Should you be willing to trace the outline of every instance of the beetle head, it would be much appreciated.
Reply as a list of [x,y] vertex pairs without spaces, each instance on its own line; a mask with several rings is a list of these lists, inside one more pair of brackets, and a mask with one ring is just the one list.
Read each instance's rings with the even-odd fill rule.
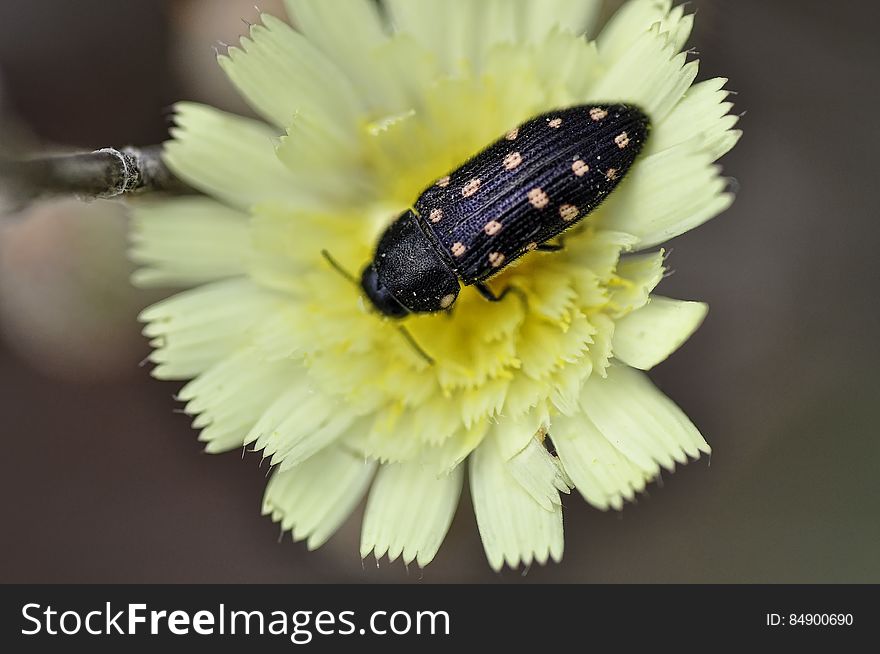
[[370,301],[377,310],[388,317],[397,318],[402,318],[409,314],[409,310],[399,303],[381,281],[374,266],[370,263],[363,271],[361,279],[361,284],[365,293]]
[[441,257],[432,243],[422,230],[414,213],[409,210],[391,224],[379,240],[374,259],[362,272],[361,284],[367,296],[379,312],[390,317],[401,318],[410,313],[431,313],[446,309],[454,303],[460,290],[460,282],[451,268]]

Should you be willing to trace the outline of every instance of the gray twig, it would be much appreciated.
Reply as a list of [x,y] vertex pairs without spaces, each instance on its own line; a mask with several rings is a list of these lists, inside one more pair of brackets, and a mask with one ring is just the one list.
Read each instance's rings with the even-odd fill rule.
[[42,197],[65,195],[73,195],[87,200],[116,197],[135,193],[162,192],[177,194],[196,193],[193,189],[173,175],[161,159],[161,146],[155,145],[142,148],[126,147],[121,149],[107,148],[88,153],[51,156],[18,160],[0,160],[0,186],[17,201],[26,202]]

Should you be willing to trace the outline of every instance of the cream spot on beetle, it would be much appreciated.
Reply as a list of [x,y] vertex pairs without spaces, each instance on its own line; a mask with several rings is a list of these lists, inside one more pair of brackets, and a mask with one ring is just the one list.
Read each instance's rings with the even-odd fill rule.
[[450,177],[448,175],[439,179],[436,183],[437,186],[442,187],[446,187],[449,185],[450,181]]
[[475,194],[478,190],[482,181],[478,178],[473,178],[463,187],[462,192],[463,197],[469,197]]
[[497,252],[493,252],[488,255],[489,264],[494,268],[501,266],[505,260],[505,255],[501,253]]
[[440,305],[441,308],[445,309],[452,305],[455,299],[455,294],[447,294],[441,298]]
[[590,169],[588,164],[582,160],[578,159],[572,163],[572,170],[576,176],[581,177],[587,173]]
[[527,196],[529,201],[535,208],[540,209],[546,207],[549,202],[549,198],[545,192],[540,188],[534,188],[528,192]]
[[430,222],[436,223],[440,221],[443,217],[443,213],[442,209],[436,208],[432,209],[429,215]]
[[613,168],[610,168],[606,171],[605,175],[606,179],[610,180],[614,180],[618,178],[618,173],[617,169]]
[[505,169],[511,170],[519,166],[522,161],[522,157],[520,153],[518,152],[513,152],[507,155],[502,162]]
[[615,137],[614,141],[620,149],[624,149],[629,143],[629,138],[627,132],[623,132]]
[[525,250],[530,252],[535,250],[539,247],[537,242],[531,242],[526,246]]
[[590,118],[594,121],[599,121],[605,118],[608,114],[607,110],[600,107],[592,107],[589,112]]
[[562,118],[557,117],[548,121],[548,126],[555,129],[561,126],[562,122]]
[[560,206],[559,211],[561,218],[565,221],[570,221],[575,219],[578,214],[578,210],[576,206],[569,204],[564,204]]
[[500,222],[494,220],[487,223],[484,227],[484,231],[487,235],[492,236],[496,234],[501,230],[502,226]]
[[505,138],[508,140],[514,140],[518,137],[519,131],[519,127],[512,129],[506,133]]
[[466,246],[460,242],[455,242],[451,248],[451,253],[452,251],[453,256],[458,257],[462,256],[466,250]]

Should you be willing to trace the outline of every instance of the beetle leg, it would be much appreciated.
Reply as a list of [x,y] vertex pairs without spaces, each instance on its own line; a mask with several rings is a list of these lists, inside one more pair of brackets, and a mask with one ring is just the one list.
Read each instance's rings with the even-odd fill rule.
[[554,252],[559,251],[564,249],[564,246],[560,244],[552,244],[547,243],[539,245],[536,249],[537,251],[548,252]]
[[487,300],[493,302],[498,302],[504,299],[504,298],[511,290],[510,286],[506,287],[498,296],[484,283],[476,283],[474,286],[479,293]]

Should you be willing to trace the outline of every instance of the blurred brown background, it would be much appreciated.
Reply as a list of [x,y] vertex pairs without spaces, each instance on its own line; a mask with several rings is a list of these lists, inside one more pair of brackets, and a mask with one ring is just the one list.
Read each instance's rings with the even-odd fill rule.
[[[321,581],[682,582],[880,582],[880,474],[877,265],[876,157],[880,147],[877,8],[862,2],[744,2],[704,0],[692,3],[698,14],[693,42],[702,60],[701,77],[729,76],[746,136],[722,164],[741,186],[736,204],[725,215],[674,241],[671,264],[678,273],[661,284],[663,294],[709,301],[708,321],[685,348],[651,375],[695,419],[714,448],[713,458],[683,468],[621,513],[600,513],[573,496],[566,500],[566,552],[563,564],[494,574],[486,564],[467,496],[438,558],[423,574],[397,564],[361,562],[357,549],[359,519],[352,520],[327,546],[311,555],[288,538],[278,545],[276,525],[258,515],[266,475],[255,456],[206,456],[171,398],[178,385],[156,383],[138,363],[147,353],[133,316],[152,297],[128,288],[123,215],[115,205],[51,205],[35,208],[25,217],[0,219],[0,542],[0,582],[317,582]],[[163,140],[171,103],[178,98],[205,100],[236,111],[242,106],[225,88],[214,62],[213,40],[231,41],[245,29],[239,18],[254,19],[253,1],[37,0],[27,3],[2,0],[0,4],[0,105],[30,129],[33,140],[88,148]],[[277,2],[262,2],[261,8],[277,14]]]

